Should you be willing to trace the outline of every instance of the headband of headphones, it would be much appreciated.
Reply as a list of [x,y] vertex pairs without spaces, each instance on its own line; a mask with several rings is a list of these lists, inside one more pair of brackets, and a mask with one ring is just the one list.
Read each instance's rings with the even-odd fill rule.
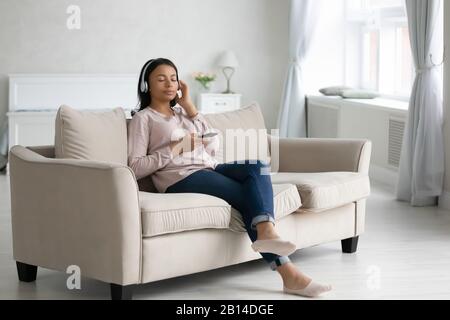
[[[150,59],[144,67],[140,81],[140,88],[141,92],[146,93],[147,93],[149,89],[146,77],[145,75],[146,75],[147,70],[151,64],[156,60],[154,59]],[[178,79],[178,73],[177,75],[177,81]]]

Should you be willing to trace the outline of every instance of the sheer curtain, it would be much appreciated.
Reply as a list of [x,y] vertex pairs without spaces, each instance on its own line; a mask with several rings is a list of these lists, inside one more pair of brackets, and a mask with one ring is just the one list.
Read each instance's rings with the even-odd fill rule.
[[437,204],[438,196],[442,194],[444,173],[443,113],[442,79],[438,65],[441,60],[443,51],[442,24],[443,0],[406,0],[406,4],[412,52],[417,73],[412,90],[409,107],[408,119],[405,130],[399,172],[399,178],[397,186],[397,199],[409,202],[414,206],[432,206]]
[[308,53],[315,29],[321,0],[291,0],[290,5],[289,38],[289,56],[288,69],[283,91],[280,111],[278,119],[278,127],[280,130],[280,137],[284,138],[289,137],[306,137],[306,119],[305,96],[305,88],[303,80],[303,73],[302,66]]

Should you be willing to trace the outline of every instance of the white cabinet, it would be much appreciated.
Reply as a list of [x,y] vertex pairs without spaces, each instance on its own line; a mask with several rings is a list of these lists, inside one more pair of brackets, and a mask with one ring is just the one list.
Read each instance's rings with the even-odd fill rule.
[[9,121],[9,146],[10,148],[15,145],[30,146],[37,146],[54,145],[54,126],[56,115],[56,111],[43,111],[39,112],[27,111],[17,112],[8,112],[7,114]]
[[219,94],[207,93],[203,93],[198,95],[198,107],[200,112],[205,114],[210,113],[217,113],[231,111],[241,108],[241,94]]
[[128,118],[131,111],[136,105],[135,87],[138,80],[138,74],[9,74],[9,105],[7,114],[9,123],[9,148],[15,145],[29,146],[54,145],[54,125],[58,108],[64,104],[76,109],[102,112],[111,110],[117,107],[122,107]]

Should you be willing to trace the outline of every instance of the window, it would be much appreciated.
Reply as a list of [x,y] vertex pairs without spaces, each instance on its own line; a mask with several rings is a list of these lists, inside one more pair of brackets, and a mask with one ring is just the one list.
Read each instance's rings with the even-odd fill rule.
[[347,48],[345,56],[347,67],[345,77],[346,82],[359,87],[376,91],[386,97],[408,99],[410,94],[415,74],[410,44],[407,18],[404,0],[346,0],[345,6],[346,36],[345,44]]

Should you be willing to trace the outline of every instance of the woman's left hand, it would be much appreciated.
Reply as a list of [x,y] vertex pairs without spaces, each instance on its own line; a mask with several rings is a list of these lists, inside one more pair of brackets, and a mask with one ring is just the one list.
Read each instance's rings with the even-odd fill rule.
[[181,90],[182,95],[181,99],[178,95],[177,103],[184,108],[186,104],[192,103],[192,101],[190,95],[190,91],[188,86],[186,82],[182,80],[179,80],[180,84],[180,89],[178,90]]
[[180,89],[182,94],[181,98],[177,96],[177,103],[183,108],[184,108],[188,115],[193,116],[197,113],[197,110],[191,99],[190,95],[189,88],[186,82],[182,80],[179,80],[180,84]]

